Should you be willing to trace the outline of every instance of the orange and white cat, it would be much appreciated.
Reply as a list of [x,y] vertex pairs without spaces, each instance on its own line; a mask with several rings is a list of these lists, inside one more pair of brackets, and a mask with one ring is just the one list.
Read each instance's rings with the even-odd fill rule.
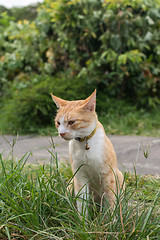
[[[117,166],[117,162],[116,155],[111,142],[107,137],[105,133],[104,129],[102,125],[98,120],[97,115],[95,111],[96,103],[96,89],[88,98],[84,100],[68,101],[62,99],[51,94],[52,98],[59,109],[56,116],[55,120],[55,124],[60,136],[66,140],[70,140],[69,145],[69,149],[70,159],[72,167],[73,173],[76,173],[74,179],[74,186],[75,194],[79,196],[84,199],[88,198],[89,194],[93,193],[95,198],[105,196],[112,207],[115,200],[115,196],[123,184],[123,175],[119,170]],[[79,212],[83,213],[82,206],[82,201],[77,200],[77,207]]]

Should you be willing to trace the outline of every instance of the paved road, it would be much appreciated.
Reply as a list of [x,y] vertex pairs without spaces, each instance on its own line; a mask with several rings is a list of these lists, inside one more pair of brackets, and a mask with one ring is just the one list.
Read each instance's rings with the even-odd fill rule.
[[[156,176],[160,176],[160,138],[147,137],[137,136],[108,136],[112,142],[114,146],[117,156],[119,168],[123,171],[127,171],[134,172],[134,164],[136,167],[137,173],[142,174],[151,174]],[[39,162],[46,163],[50,161],[51,155],[47,150],[51,151],[54,149],[52,148],[53,144],[50,137],[34,136],[29,135],[27,136],[19,136],[14,147],[14,158],[20,159],[26,152],[32,152],[32,154],[27,161],[31,163]],[[56,152],[58,156],[58,159],[63,160],[68,160],[68,142],[59,137],[53,137],[55,148],[54,152]],[[3,157],[7,157],[11,155],[11,146],[13,142],[13,136],[5,136],[6,140],[0,135],[0,153],[2,153]],[[146,158],[143,154],[149,152],[149,156]]]

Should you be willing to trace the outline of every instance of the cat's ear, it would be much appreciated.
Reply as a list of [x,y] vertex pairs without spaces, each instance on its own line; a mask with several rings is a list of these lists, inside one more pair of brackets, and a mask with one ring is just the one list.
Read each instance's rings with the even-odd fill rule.
[[83,110],[95,111],[96,105],[96,88],[95,91],[91,94],[92,95],[88,97],[85,101],[85,103],[82,107]]
[[51,93],[51,96],[57,107],[58,108],[59,108],[66,105],[67,101],[55,96]]

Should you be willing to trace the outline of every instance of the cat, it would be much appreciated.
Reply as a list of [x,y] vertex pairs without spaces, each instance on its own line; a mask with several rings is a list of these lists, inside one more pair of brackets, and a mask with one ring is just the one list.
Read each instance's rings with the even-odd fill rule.
[[[114,204],[117,192],[122,188],[124,189],[123,176],[117,166],[117,161],[115,152],[112,144],[106,135],[104,129],[102,125],[98,120],[97,115],[95,111],[96,105],[96,89],[88,98],[84,100],[68,101],[62,99],[51,94],[52,98],[56,105],[58,109],[57,114],[55,118],[55,125],[57,129],[60,136],[65,140],[69,140],[69,150],[70,160],[74,177],[74,187],[75,195],[78,195],[77,202],[77,207],[79,212],[83,214],[86,209],[84,205],[85,200],[88,200],[89,194],[93,194],[96,199],[101,199],[102,196],[106,198],[112,208]],[[79,199],[83,199],[83,201]]]

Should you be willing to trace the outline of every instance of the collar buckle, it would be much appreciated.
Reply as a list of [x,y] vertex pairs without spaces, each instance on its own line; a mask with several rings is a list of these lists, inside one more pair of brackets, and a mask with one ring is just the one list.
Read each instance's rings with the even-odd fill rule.
[[85,149],[88,150],[90,149],[90,146],[88,145],[88,141],[92,136],[93,138],[94,133],[95,134],[97,127],[96,125],[96,127],[91,133],[91,134],[83,138],[76,137],[75,140],[79,141],[80,142],[86,141],[86,144]]

